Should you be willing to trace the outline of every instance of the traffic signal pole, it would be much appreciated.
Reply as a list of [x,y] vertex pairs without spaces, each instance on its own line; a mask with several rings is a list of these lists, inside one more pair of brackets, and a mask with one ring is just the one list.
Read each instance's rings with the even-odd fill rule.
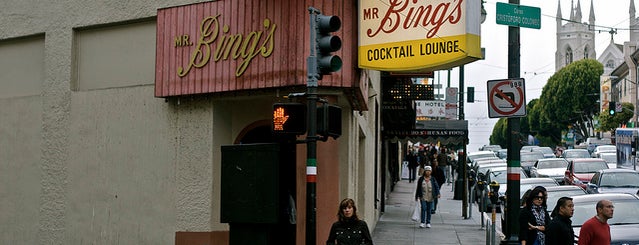
[[340,70],[342,66],[342,61],[340,57],[331,53],[341,49],[341,39],[337,36],[331,35],[331,32],[338,31],[341,27],[341,20],[336,16],[328,16],[322,15],[320,10],[309,6],[310,24],[310,54],[307,60],[307,93],[308,113],[307,152],[306,170],[307,176],[306,237],[306,245],[316,245],[316,192],[317,162],[316,155],[317,141],[320,137],[317,134],[317,104],[319,100],[318,95],[318,80],[322,80],[322,75],[327,75],[333,72]]
[[317,60],[317,51],[316,42],[312,41],[317,39],[316,27],[317,23],[317,16],[321,12],[317,9],[309,7],[310,19],[310,54],[307,60],[307,92],[308,114],[307,150],[306,171],[307,193],[306,208],[306,244],[316,245],[316,187],[317,165],[316,155],[317,141],[316,132],[317,124],[317,104],[318,98],[317,91],[319,74]]
[[[507,120],[507,138],[508,142],[507,167],[507,186],[512,188],[507,188],[506,195],[507,197],[506,202],[507,222],[505,234],[507,239],[501,244],[519,244],[519,229],[518,225],[519,217],[520,189],[520,173],[521,169],[520,160],[520,151],[521,147],[520,138],[520,118],[510,116]],[[516,26],[508,26],[508,79],[520,78],[520,27]],[[509,3],[519,5],[519,0],[509,0]]]

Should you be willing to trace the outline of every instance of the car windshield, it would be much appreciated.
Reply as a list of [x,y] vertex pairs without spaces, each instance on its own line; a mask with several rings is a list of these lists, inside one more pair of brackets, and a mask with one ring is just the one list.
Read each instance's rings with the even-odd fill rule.
[[507,179],[507,175],[505,170],[501,170],[503,171],[498,171],[490,172],[490,180],[492,181],[496,181],[501,184],[502,184],[506,183]]
[[[503,185],[507,183],[507,171],[504,169],[499,169],[501,170],[492,171],[490,172],[489,177],[489,181],[496,181],[501,185]],[[520,171],[520,178],[523,179],[527,178],[527,177],[523,171]],[[502,189],[505,190],[505,189],[506,188]]]
[[608,167],[604,160],[600,161],[595,161],[579,162],[575,162],[574,167],[574,172],[577,173],[593,173],[599,170],[606,169],[608,169]]
[[566,168],[568,163],[564,160],[558,159],[559,160],[549,161],[540,161],[537,166],[538,169],[542,169],[559,168]]
[[589,158],[591,157],[587,150],[581,151],[577,150],[579,151],[565,151],[564,153],[564,157],[567,158]]
[[[614,215],[612,219],[608,220],[608,224],[612,225],[629,224],[639,224],[639,215],[635,215],[639,212],[639,199],[625,200],[616,200],[612,200],[614,207]],[[572,226],[582,226],[584,222],[596,215],[596,202],[577,202],[579,203],[574,203],[575,207],[574,212],[572,219]]]
[[600,183],[600,187],[639,187],[639,174],[630,172],[614,172],[610,173],[606,173],[602,175]]

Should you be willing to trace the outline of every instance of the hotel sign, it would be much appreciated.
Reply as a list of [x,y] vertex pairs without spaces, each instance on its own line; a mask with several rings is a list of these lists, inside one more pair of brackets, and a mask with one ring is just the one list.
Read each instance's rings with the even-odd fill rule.
[[430,71],[451,68],[477,60],[481,58],[480,35],[480,1],[460,0],[388,0],[370,1],[360,0],[359,19],[359,42],[358,59],[360,68],[388,71]]

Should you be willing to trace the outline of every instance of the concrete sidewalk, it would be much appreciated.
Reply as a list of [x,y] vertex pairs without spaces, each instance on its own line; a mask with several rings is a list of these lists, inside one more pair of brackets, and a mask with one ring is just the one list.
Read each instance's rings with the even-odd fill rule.
[[436,212],[431,219],[432,228],[419,228],[419,222],[412,221],[411,218],[415,203],[414,196],[414,192],[416,188],[416,182],[410,183],[406,180],[400,180],[396,185],[386,201],[386,206],[385,211],[381,216],[372,234],[374,243],[388,245],[437,244],[454,244],[471,245],[486,244],[486,228],[481,228],[481,216],[476,205],[472,205],[472,213],[467,220],[462,215],[462,200],[453,200],[454,194],[452,188],[453,184],[445,184],[441,189],[441,196]]

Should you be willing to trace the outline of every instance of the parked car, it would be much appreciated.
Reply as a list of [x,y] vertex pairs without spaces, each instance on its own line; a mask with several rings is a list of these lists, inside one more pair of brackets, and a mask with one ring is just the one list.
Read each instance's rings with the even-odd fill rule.
[[616,146],[614,145],[600,145],[595,147],[591,155],[593,157],[598,157],[600,153],[605,152],[611,152],[616,153]]
[[520,155],[520,165],[524,171],[528,176],[531,176],[530,170],[537,160],[545,158],[543,154],[544,153],[533,151],[529,152],[521,152]]
[[[490,204],[489,198],[487,194],[490,188],[488,184],[494,181],[498,182],[500,187],[498,192],[498,196],[504,196],[507,188],[507,174],[508,176],[507,166],[503,165],[504,166],[495,166],[488,167],[489,172],[485,166],[484,168],[486,175],[486,185],[484,186],[483,193],[485,193],[484,198],[484,204]],[[529,177],[520,169],[520,179],[526,179]],[[497,213],[501,213],[501,205],[498,204],[496,211]],[[475,196],[475,200],[479,205],[481,196]],[[480,211],[484,211],[488,212],[488,210],[480,206]],[[478,187],[475,185],[475,193],[479,193]],[[482,167],[478,168],[482,170]]]
[[467,156],[467,164],[472,165],[472,164],[476,159],[483,158],[489,158],[491,157],[496,158],[496,154],[494,152],[490,151],[480,151],[476,152],[469,152]]
[[592,178],[595,173],[599,170],[608,169],[608,166],[604,160],[599,158],[576,158],[572,159],[569,159],[569,163],[564,175],[564,184],[571,185],[575,185],[579,186],[584,189],[586,189],[586,186]]
[[[507,175],[508,175],[506,166],[502,166],[504,167],[497,167],[491,168],[491,170],[489,174],[488,175],[488,183],[489,183],[494,180],[498,182],[500,186],[499,191],[499,196],[505,195],[507,188]],[[527,179],[528,177],[522,169],[520,172],[520,181],[524,179]]]
[[567,149],[565,150],[564,150],[561,156],[563,158],[569,159],[570,158],[590,158],[591,156],[587,149]]
[[639,214],[639,196],[626,193],[607,193],[603,194],[590,194],[586,195],[572,196],[574,205],[574,214],[571,219],[574,232],[577,237],[584,222],[596,215],[596,211],[595,206],[598,201],[604,199],[612,201],[615,207],[613,217],[606,222],[610,225],[611,240],[611,244],[639,244]]
[[616,152],[602,152],[598,154],[598,158],[605,160],[610,169],[611,168],[617,168],[617,157]]
[[537,147],[530,150],[535,151],[541,152],[544,156],[546,158],[556,158],[554,151],[549,147]]
[[605,169],[597,171],[593,176],[591,180],[587,185],[586,191],[589,193],[605,193],[616,192],[636,194],[639,189],[639,174],[637,171],[629,169],[623,169],[617,168],[615,169]]
[[543,158],[545,159],[540,159],[535,163],[531,169],[531,177],[536,178],[543,177],[552,178],[560,184],[564,183],[563,182],[564,175],[568,165],[568,161],[562,158]]

